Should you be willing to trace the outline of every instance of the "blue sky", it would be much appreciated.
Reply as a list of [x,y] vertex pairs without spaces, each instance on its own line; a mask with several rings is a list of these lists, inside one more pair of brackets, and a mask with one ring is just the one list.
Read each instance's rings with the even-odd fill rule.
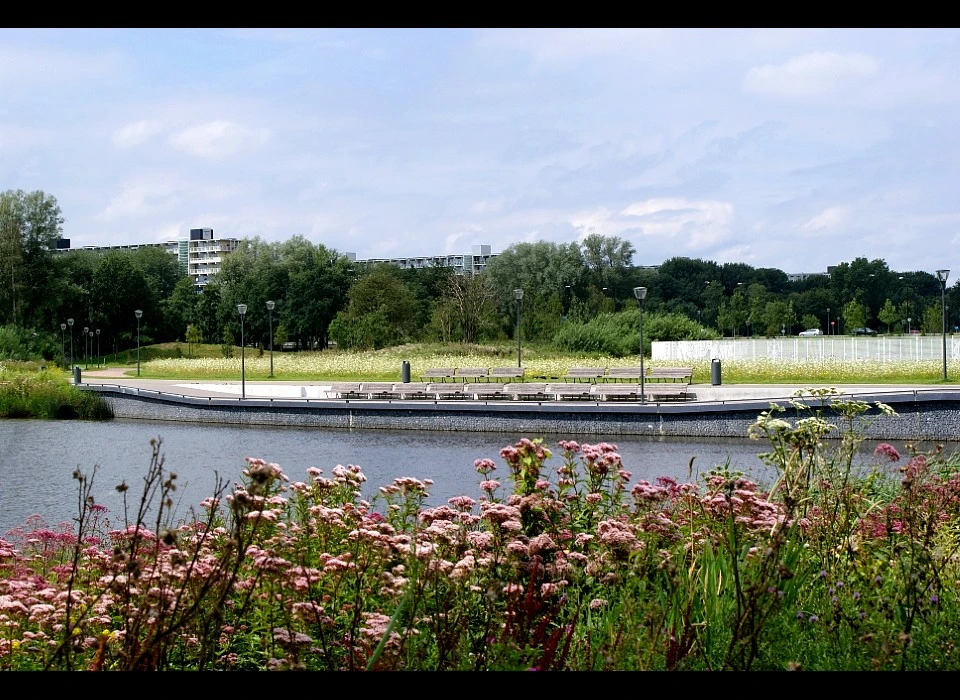
[[172,240],[200,227],[212,227],[217,237],[253,237],[279,242],[296,235],[363,258],[460,253],[488,243],[496,253],[517,242],[543,240],[566,244],[594,232],[632,241],[637,265],[654,265],[677,255],[809,273],[859,257],[884,259],[894,271],[960,269],[960,117],[960,29],[57,29],[0,29],[0,189],[42,190],[58,199],[73,247]]

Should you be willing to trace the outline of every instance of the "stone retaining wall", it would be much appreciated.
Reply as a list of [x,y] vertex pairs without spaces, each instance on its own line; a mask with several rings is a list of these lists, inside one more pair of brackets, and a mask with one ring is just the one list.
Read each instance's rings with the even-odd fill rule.
[[[666,405],[522,402],[341,401],[198,398],[118,387],[88,386],[86,390],[100,391],[118,418],[243,425],[265,425],[324,428],[377,429],[464,432],[504,432],[608,436],[623,435],[721,437],[745,437],[759,414],[770,408],[770,401],[745,401],[741,403]],[[920,401],[910,393],[872,397],[870,402],[881,401],[896,409],[898,416],[885,416],[874,408],[865,416],[869,424],[865,434],[872,439],[960,441],[960,402],[955,395],[929,396]],[[788,420],[797,414],[785,401],[775,402],[788,407],[782,416]]]

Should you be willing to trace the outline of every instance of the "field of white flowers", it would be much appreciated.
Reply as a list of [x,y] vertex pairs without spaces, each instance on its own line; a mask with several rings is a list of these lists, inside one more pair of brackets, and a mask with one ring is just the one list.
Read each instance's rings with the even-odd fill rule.
[[[517,365],[515,349],[480,346],[458,346],[454,349],[408,345],[376,351],[354,352],[331,350],[321,352],[273,353],[273,378],[278,381],[359,380],[400,381],[403,361],[410,362],[412,380],[416,382],[425,369],[445,367],[512,367]],[[942,383],[942,363],[938,361],[845,361],[837,359],[803,362],[752,359],[723,361],[723,383]],[[220,379],[240,378],[241,359],[239,348],[232,358],[218,357],[157,359],[142,363],[141,375],[153,378]],[[564,355],[524,348],[521,361],[527,377],[561,377],[572,367],[638,367],[640,356],[617,358],[612,357]],[[270,377],[270,354],[248,349],[243,360],[245,376],[249,380],[264,380]],[[693,362],[693,383],[710,383],[710,366],[707,362]],[[948,379],[950,383],[960,380],[960,370],[948,366]],[[643,362],[647,368],[665,363],[653,363],[648,359]]]

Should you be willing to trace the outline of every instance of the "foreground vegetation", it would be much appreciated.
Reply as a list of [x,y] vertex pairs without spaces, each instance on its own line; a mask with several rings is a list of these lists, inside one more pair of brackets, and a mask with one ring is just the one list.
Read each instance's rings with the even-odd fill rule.
[[0,418],[82,419],[101,420],[112,418],[112,408],[97,394],[78,390],[68,382],[66,373],[53,366],[33,369],[18,365],[13,369],[0,362]]
[[[788,409],[761,413],[750,431],[777,475],[771,484],[757,484],[722,464],[684,484],[667,478],[634,483],[614,444],[544,443],[526,438],[500,451],[505,473],[487,458],[474,462],[483,495],[479,502],[462,495],[437,508],[423,507],[432,482],[398,478],[367,503],[359,494],[365,478],[359,466],[335,466],[328,475],[312,467],[303,482],[289,479],[280,466],[249,457],[241,484],[218,483],[191,517],[174,522],[176,474],[166,468],[158,440],[140,494],[120,484],[128,505],[117,515],[96,506],[96,469],[76,472],[79,510],[75,525],[52,528],[33,520],[0,542],[0,668],[11,670],[245,670],[461,670],[554,669],[589,670],[900,670],[960,668],[955,645],[960,606],[956,583],[960,574],[960,461],[940,452],[901,455],[890,445],[878,446],[872,465],[853,462],[867,422],[892,411],[885,405],[838,401],[830,391],[819,391]],[[837,430],[842,440],[821,440]]]

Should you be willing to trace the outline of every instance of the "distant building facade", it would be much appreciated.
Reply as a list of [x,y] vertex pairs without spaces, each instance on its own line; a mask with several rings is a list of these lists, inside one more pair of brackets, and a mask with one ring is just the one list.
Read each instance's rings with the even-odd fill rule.
[[392,258],[373,258],[365,260],[360,260],[356,262],[368,264],[385,263],[408,269],[419,269],[437,267],[452,268],[455,274],[472,276],[483,272],[490,260],[498,255],[491,252],[491,245],[482,244],[473,246],[470,253]]
[[[193,278],[195,287],[199,292],[220,272],[223,260],[240,246],[241,238],[216,238],[212,228],[191,228],[188,237],[161,243],[129,244],[109,246],[86,246],[79,248],[70,248],[70,239],[59,238],[56,247],[56,252],[68,252],[80,250],[105,252],[157,247],[177,257],[181,272]],[[409,269],[418,269],[434,267],[452,268],[455,274],[472,276],[484,271],[489,261],[498,255],[491,252],[491,245],[473,245],[471,253],[411,257],[358,259],[354,252],[342,253],[349,261],[361,264],[386,263]]]

